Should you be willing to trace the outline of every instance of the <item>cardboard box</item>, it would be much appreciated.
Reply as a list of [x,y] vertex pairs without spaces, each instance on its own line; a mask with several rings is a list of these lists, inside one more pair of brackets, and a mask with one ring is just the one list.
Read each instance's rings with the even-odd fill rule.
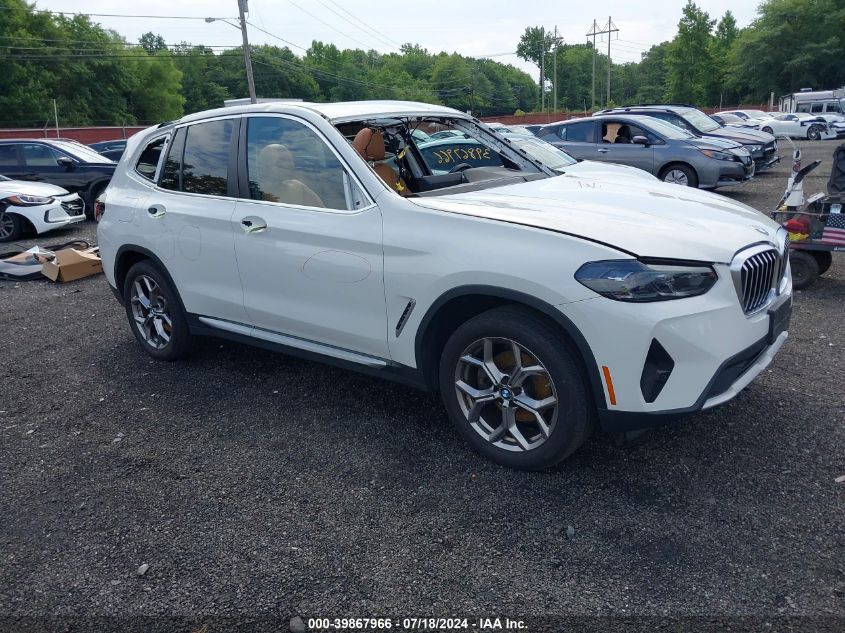
[[102,263],[97,248],[92,248],[81,251],[74,249],[66,249],[57,251],[54,261],[44,263],[42,267],[42,274],[52,280],[59,282],[68,282],[103,272]]

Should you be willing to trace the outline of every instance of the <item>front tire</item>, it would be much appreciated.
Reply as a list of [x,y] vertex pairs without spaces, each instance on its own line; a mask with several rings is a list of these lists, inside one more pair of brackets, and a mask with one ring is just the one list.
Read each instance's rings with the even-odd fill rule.
[[0,210],[0,242],[9,242],[18,240],[22,236],[24,229],[24,221],[22,217],[14,213],[8,213],[4,210]]
[[798,290],[805,289],[814,283],[820,274],[819,264],[815,257],[807,252],[794,249],[790,251],[790,266],[792,271],[793,287]]
[[816,141],[820,139],[821,135],[820,130],[818,126],[813,125],[808,129],[807,136],[808,140]]
[[449,417],[459,432],[476,451],[499,464],[522,470],[542,470],[558,464],[581,446],[594,426],[594,410],[579,364],[560,333],[542,317],[525,308],[514,306],[494,309],[479,315],[462,324],[450,337],[443,350],[440,363],[440,389]]
[[697,188],[698,186],[698,179],[697,174],[694,169],[689,166],[681,164],[673,164],[664,168],[660,174],[660,179],[664,182]]
[[768,126],[766,126],[762,128],[762,131],[769,134],[773,134],[773,129]]
[[184,357],[191,349],[191,336],[189,327],[178,297],[168,278],[159,267],[149,261],[141,261],[132,266],[127,274],[123,290],[124,303],[131,330],[140,344],[149,355],[158,360],[173,361]]

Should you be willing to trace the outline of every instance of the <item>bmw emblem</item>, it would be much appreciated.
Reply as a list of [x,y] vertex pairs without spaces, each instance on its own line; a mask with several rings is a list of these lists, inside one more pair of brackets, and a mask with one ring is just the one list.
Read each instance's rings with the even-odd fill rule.
[[508,399],[508,400],[512,398],[512,394],[511,390],[507,388],[503,388],[500,393],[500,394],[504,399]]

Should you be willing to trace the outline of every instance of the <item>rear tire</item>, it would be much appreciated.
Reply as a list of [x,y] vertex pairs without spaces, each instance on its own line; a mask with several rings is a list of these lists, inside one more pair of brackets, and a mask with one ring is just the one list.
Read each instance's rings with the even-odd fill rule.
[[4,210],[0,210],[0,243],[5,242],[11,242],[20,239],[24,231],[25,225],[24,218],[15,213],[9,213]]
[[819,275],[823,275],[830,267],[832,264],[832,253],[829,251],[812,251],[812,255],[816,260],[818,264],[819,268]]
[[448,340],[441,354],[439,384],[446,411],[458,431],[477,452],[502,465],[523,470],[543,470],[558,464],[582,445],[594,427],[595,411],[578,360],[569,350],[567,342],[553,326],[531,310],[516,306],[507,306],[482,313],[461,325]]
[[681,164],[671,164],[664,168],[660,173],[660,179],[664,182],[682,185],[697,188],[699,182],[697,174],[693,168],[687,165]]
[[793,287],[798,290],[804,289],[813,284],[820,274],[819,264],[815,257],[807,252],[794,249],[790,251],[790,266],[792,271]]
[[767,126],[763,127],[761,131],[762,131],[769,134],[773,134],[773,132],[772,128],[771,128]]
[[821,136],[821,132],[818,126],[813,125],[808,129],[807,136],[809,140],[815,141],[819,140]]
[[137,340],[148,354],[157,360],[172,361],[180,359],[189,353],[192,340],[187,320],[178,296],[167,275],[162,272],[160,268],[148,260],[137,263],[130,268],[125,279],[123,290],[124,305],[131,329]]

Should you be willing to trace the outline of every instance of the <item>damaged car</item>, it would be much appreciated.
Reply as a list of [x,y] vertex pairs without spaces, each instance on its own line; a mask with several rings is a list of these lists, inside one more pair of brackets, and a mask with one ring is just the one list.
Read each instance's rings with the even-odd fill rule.
[[13,180],[0,174],[0,242],[8,242],[18,240],[27,232],[41,234],[57,228],[86,220],[84,203],[77,193],[71,193],[60,187],[50,184]]
[[[221,337],[339,365],[439,393],[457,432],[478,452],[506,466],[531,470],[548,468],[570,455],[597,429],[617,431],[659,424],[730,401],[768,366],[788,336],[792,291],[786,231],[754,209],[711,193],[643,178],[619,178],[549,166],[469,115],[438,105],[391,101],[341,103],[270,103],[231,107],[193,114],[134,135],[107,192],[97,234],[104,271],[138,344],[152,358],[170,362],[186,357],[196,336]],[[414,131],[430,133],[455,129],[476,143],[427,153]]]

